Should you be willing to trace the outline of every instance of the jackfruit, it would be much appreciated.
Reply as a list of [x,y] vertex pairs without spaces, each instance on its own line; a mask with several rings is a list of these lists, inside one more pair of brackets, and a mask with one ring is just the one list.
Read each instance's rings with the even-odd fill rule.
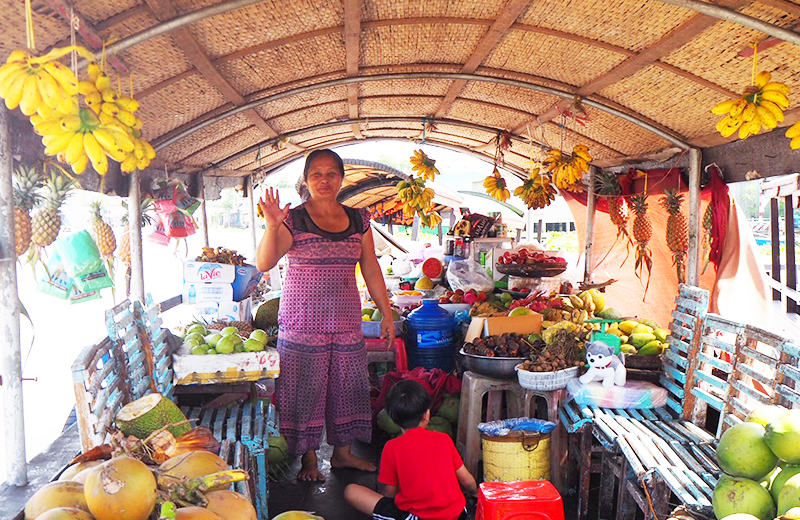
[[276,299],[270,300],[264,303],[258,308],[254,322],[255,328],[265,330],[267,330],[271,327],[278,327],[278,313],[281,299],[277,298]]
[[[157,393],[151,393],[126,405],[117,413],[115,420],[116,425],[126,436],[132,435],[140,439],[145,439],[152,433],[167,425],[183,422],[187,420],[185,416],[173,402]],[[191,431],[192,427],[188,423],[167,429],[176,437]]]

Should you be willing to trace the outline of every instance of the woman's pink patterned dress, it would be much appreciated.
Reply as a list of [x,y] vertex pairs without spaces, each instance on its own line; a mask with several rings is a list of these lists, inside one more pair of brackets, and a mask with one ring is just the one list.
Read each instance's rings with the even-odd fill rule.
[[366,211],[345,207],[350,219],[350,227],[342,233],[330,233],[318,228],[302,205],[291,210],[285,222],[293,237],[293,244],[287,254],[288,268],[280,304],[278,346],[281,357],[281,374],[277,381],[277,401],[281,432],[288,442],[290,454],[297,456],[320,447],[323,429],[327,428],[327,442],[335,446],[346,445],[355,440],[369,442],[371,438],[371,418],[367,364],[367,354],[361,329],[360,299],[355,278],[355,267],[361,256],[362,235],[369,229],[369,215]]

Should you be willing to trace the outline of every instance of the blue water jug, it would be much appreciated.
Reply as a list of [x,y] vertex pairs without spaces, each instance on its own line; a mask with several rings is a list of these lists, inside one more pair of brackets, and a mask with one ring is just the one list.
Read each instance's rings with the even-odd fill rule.
[[406,348],[410,366],[415,367],[420,366],[427,369],[440,368],[446,371],[452,370],[454,366],[454,351],[453,347],[456,324],[453,316],[439,306],[437,300],[431,299],[424,299],[420,307],[412,311],[408,316],[406,323],[407,329]]

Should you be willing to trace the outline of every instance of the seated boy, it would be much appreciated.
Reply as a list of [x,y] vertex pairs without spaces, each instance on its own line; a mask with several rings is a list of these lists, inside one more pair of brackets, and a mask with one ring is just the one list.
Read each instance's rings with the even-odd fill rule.
[[402,436],[387,442],[382,453],[378,482],[384,485],[383,495],[363,486],[352,484],[345,489],[345,498],[353,507],[377,520],[451,520],[466,519],[466,501],[460,486],[473,496],[477,496],[477,483],[465,467],[450,437],[445,434],[424,429],[430,420],[432,401],[430,395],[418,381],[408,380],[397,384],[387,393],[386,406],[388,415],[402,430]]

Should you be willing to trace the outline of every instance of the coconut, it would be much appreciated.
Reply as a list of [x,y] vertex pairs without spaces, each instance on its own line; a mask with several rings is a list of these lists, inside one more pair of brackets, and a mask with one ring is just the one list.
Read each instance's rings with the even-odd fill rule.
[[60,508],[52,509],[44,513],[37,518],[37,520],[94,520],[90,514],[80,509],[69,507],[62,507]]
[[745,422],[754,422],[760,424],[766,428],[767,424],[776,420],[786,413],[788,410],[777,406],[771,405],[769,406],[762,406],[751,411],[746,417]]
[[317,516],[312,513],[301,511],[287,511],[276,516],[271,520],[325,520],[324,518]]
[[459,398],[454,396],[445,398],[436,415],[442,417],[451,423],[456,423],[458,420],[460,404]]
[[791,410],[769,423],[766,428],[765,441],[774,454],[790,464],[800,464],[800,410]]
[[205,508],[192,506],[192,507],[181,508],[176,510],[176,520],[222,520],[222,518],[217,514],[210,510]]
[[74,508],[89,512],[89,508],[84,493],[84,486],[80,483],[68,481],[58,481],[47,484],[37,491],[28,501],[25,507],[24,514],[25,520],[32,520],[52,509],[68,507]]
[[772,520],[775,515],[775,505],[769,492],[756,481],[740,477],[733,477],[723,474],[714,489],[712,500],[713,510],[716,518],[723,519],[728,516],[738,513],[750,514],[761,520]]
[[800,507],[800,475],[796,475],[786,480],[778,495],[778,499],[777,503],[778,507],[778,514],[782,515],[792,508]]
[[[184,478],[191,479],[205,476],[214,473],[230,469],[227,463],[218,456],[210,452],[204,451],[194,451],[173,457],[162,463],[159,469],[163,476],[168,477]],[[231,485],[226,485],[214,489],[227,489]]]
[[73,477],[71,481],[84,484],[89,474],[98,466],[92,466],[94,467],[89,467],[83,470]]
[[222,490],[208,492],[206,495],[208,502],[207,508],[214,512],[224,520],[257,520],[257,514],[255,509],[249,500],[244,496],[234,491]]
[[789,510],[776,520],[800,520],[800,507],[796,508],[792,508]]
[[382,409],[377,416],[377,423],[378,427],[389,435],[394,436],[400,434],[402,430],[391,418],[386,410]]
[[150,515],[156,503],[156,480],[151,470],[143,463],[136,459],[128,457],[119,457],[110,460],[91,470],[86,480],[85,486],[85,496],[91,513],[98,520],[146,520]]
[[751,422],[739,424],[728,429],[721,437],[716,452],[716,458],[721,468],[728,474],[758,480],[770,473],[775,467],[777,463],[777,458],[772,452],[764,440],[765,428],[759,424]]
[[[140,439],[145,439],[152,433],[167,425],[186,421],[186,417],[173,402],[157,393],[151,393],[126,405],[117,413],[115,420],[116,425],[126,436],[132,435]],[[192,430],[191,426],[187,423],[180,426],[172,427],[168,429],[176,438]]]
[[58,479],[60,481],[70,481],[80,472],[85,469],[94,467],[99,465],[105,462],[101,460],[92,461],[80,462],[72,465],[66,468],[61,474]]
[[270,436],[268,439],[269,450],[268,448],[268,461],[269,465],[278,465],[284,463],[287,458],[288,450],[288,444],[286,440],[281,434],[277,436]]
[[781,471],[773,480],[769,489],[776,503],[777,503],[780,492],[788,480],[798,474],[800,474],[800,466],[786,465]]

